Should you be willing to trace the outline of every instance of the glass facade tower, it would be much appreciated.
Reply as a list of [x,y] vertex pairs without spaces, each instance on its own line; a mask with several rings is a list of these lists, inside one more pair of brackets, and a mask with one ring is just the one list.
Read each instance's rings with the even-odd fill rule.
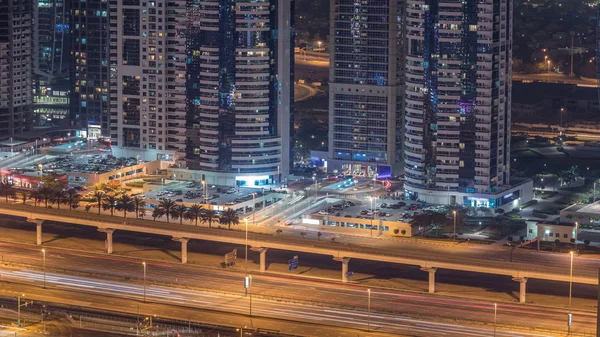
[[[512,29],[512,0],[407,0],[406,19],[407,41],[405,105],[405,188],[410,197],[440,202],[453,198],[457,195],[467,193],[498,193],[509,188],[509,179]],[[434,195],[439,195],[442,200],[436,200]]]
[[403,27],[404,0],[331,0],[330,34],[329,127],[330,160],[329,167],[348,174],[385,177],[392,173],[399,174],[402,170],[402,82],[404,60]]
[[33,16],[32,1],[14,0],[2,0],[0,5],[0,133],[5,137],[21,134],[31,128],[32,100],[32,76],[33,70],[32,63],[32,20]]
[[188,139],[187,150],[188,168],[200,170],[208,182],[232,185],[248,185],[253,186],[276,183],[288,174],[291,163],[291,143],[293,91],[293,1],[269,0],[240,1],[228,0],[200,0],[195,7],[188,39]]

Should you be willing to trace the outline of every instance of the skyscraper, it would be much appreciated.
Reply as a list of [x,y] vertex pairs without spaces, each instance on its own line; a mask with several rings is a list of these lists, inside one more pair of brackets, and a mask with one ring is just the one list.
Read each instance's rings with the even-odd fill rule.
[[87,128],[88,133],[95,134],[100,133],[104,136],[109,137],[109,77],[109,10],[107,1],[71,1],[71,22],[70,26],[71,42],[71,72],[70,76],[72,85],[70,95],[70,119],[73,126],[83,129]]
[[4,137],[21,134],[29,129],[31,125],[32,101],[32,7],[33,1],[15,0],[1,0],[0,5],[0,133]]
[[329,93],[329,170],[336,169],[347,174],[385,177],[402,172],[402,83],[404,55],[403,48],[403,29],[402,24],[404,0],[332,0],[330,15],[330,58]]
[[531,198],[531,187],[526,188],[523,184],[510,184],[511,69],[512,55],[512,0],[466,0],[461,2],[437,0],[408,0],[406,12],[407,52],[406,65],[405,116],[405,190],[408,197],[436,203],[455,204],[493,208]]
[[118,156],[138,157],[145,160],[168,160],[185,155],[185,124],[186,118],[185,91],[186,77],[185,40],[186,0],[160,1],[110,0],[110,107],[111,139],[113,143],[113,153]]
[[70,75],[70,8],[71,0],[35,0],[33,9],[34,17],[33,41],[34,86],[34,97],[33,116],[34,124],[40,126],[52,126],[69,117]]
[[293,0],[278,0],[235,1],[231,0],[199,0],[197,14],[193,19],[195,27],[188,54],[197,72],[188,76],[197,79],[197,97],[191,97],[188,120],[188,168],[199,170],[197,179],[203,179],[212,184],[257,186],[276,182],[288,174],[291,162],[291,134],[293,91]]

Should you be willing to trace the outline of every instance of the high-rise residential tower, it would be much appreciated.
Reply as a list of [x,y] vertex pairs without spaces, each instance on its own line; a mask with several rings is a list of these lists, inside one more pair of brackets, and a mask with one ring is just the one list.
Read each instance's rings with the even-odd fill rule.
[[185,36],[186,0],[153,1],[137,0],[110,0],[110,132],[113,145],[113,153],[118,156],[137,157],[144,160],[171,160],[185,155],[185,128],[186,116],[185,91],[186,77]]
[[82,129],[87,129],[89,135],[96,135],[109,136],[109,71],[109,10],[107,0],[100,1],[71,1],[71,21],[70,25],[71,43],[71,64],[70,119],[72,126]]
[[405,190],[408,197],[434,203],[455,204],[494,208],[531,199],[531,187],[526,188],[527,183],[511,185],[509,173],[510,159],[512,23],[512,0],[465,0],[460,2],[447,0],[407,0],[406,19],[407,41],[405,107],[405,137],[404,148],[405,170]]
[[[198,0],[197,13],[193,19],[194,33],[188,54],[197,72],[188,76],[197,80],[196,97],[190,97],[188,121],[188,168],[199,170],[187,173],[212,184],[257,186],[276,183],[287,176],[291,165],[291,146],[293,90],[293,0]],[[188,87],[194,87],[195,83],[189,83]]]
[[33,2],[24,0],[1,0],[0,5],[0,134],[5,137],[21,134],[29,129],[31,125],[32,101],[32,30]]
[[71,0],[36,0],[33,7],[34,19],[33,39],[34,85],[33,89],[34,95],[33,116],[34,126],[50,126],[58,124],[62,119],[69,119],[69,99],[71,86],[70,79],[70,20],[70,8]]
[[402,173],[402,98],[403,88],[402,83],[404,59],[403,26],[404,0],[332,0],[330,15],[330,58],[329,93],[329,156],[328,169],[355,175],[387,177]]

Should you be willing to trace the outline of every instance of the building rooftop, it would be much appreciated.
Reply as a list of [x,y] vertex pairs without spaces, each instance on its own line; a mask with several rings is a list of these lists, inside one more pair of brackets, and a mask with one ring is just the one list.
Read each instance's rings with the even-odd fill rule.
[[569,207],[565,210],[573,211],[583,213],[600,214],[600,200],[596,202],[588,205],[573,205],[576,206],[583,206],[580,208],[575,208]]

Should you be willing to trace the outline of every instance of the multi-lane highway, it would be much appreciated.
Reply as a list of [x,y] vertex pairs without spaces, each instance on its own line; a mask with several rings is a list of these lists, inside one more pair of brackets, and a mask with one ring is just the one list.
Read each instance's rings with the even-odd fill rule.
[[[306,319],[326,325],[335,325],[344,322],[344,327],[364,328],[369,293],[364,287],[270,275],[253,275],[251,291],[254,295],[253,312],[257,315],[285,319]],[[405,333],[409,331],[416,336],[459,335],[489,336],[489,331],[462,327],[452,324],[435,324],[427,322],[451,322],[455,320],[490,324],[493,320],[493,303],[487,301],[467,300],[414,293],[402,293],[385,290],[371,289],[372,324],[380,330],[392,333]],[[181,265],[149,262],[147,266],[147,295],[157,301],[179,305],[192,304],[196,307],[213,308],[243,314],[247,311],[247,298],[242,298],[244,274],[217,269],[201,269]],[[61,289],[74,289],[98,292],[107,292],[117,296],[140,298],[143,293],[143,273],[141,261],[123,258],[51,249],[47,249],[47,284],[60,285]],[[527,329],[540,328],[556,330],[563,330],[567,310],[506,303],[499,303],[497,321],[500,326],[517,326]],[[20,248],[2,244],[0,250],[5,261],[34,264],[36,268],[12,268],[1,271],[3,279],[17,282],[34,281],[39,285],[43,284],[42,259],[37,248]],[[595,324],[595,313],[574,310],[574,331],[593,331]],[[93,280],[80,273],[89,273],[109,280]],[[56,274],[56,270],[68,274],[79,272],[78,276]],[[504,335],[518,336],[513,332]],[[127,279],[134,283],[123,283]]]

